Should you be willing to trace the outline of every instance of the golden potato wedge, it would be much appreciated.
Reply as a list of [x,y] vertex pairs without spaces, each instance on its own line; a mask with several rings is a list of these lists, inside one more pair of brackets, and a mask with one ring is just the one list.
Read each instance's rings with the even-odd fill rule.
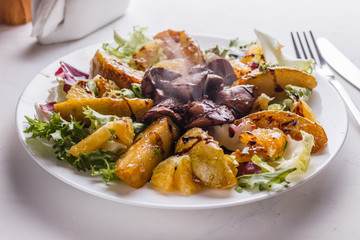
[[163,191],[168,192],[175,190],[179,190],[182,194],[187,195],[192,194],[196,192],[196,185],[193,181],[193,176],[191,166],[191,160],[189,156],[185,154],[181,156],[172,156],[159,163],[154,170],[151,179],[151,183]]
[[159,61],[159,50],[161,49],[162,41],[157,39],[147,43],[143,46],[141,47],[139,51],[133,54],[130,59],[130,63],[134,65],[137,69],[144,71],[149,68],[153,66],[155,63]]
[[204,57],[202,51],[201,51],[198,43],[183,31],[174,31],[170,29],[159,33],[153,38],[156,39],[162,40],[163,44],[162,45],[163,52],[167,57],[168,59],[183,58],[187,59],[193,65],[204,64]]
[[[257,127],[262,128],[277,128],[281,130],[286,134],[290,135],[293,139],[298,141],[303,139],[300,130],[302,130],[314,136],[315,143],[312,149],[312,153],[314,153],[325,147],[327,143],[327,136],[323,128],[319,125],[309,120],[294,113],[282,111],[260,111],[262,112],[253,113],[244,117],[243,120],[247,119],[254,123]],[[240,119],[234,122],[237,124],[242,120]]]
[[66,99],[69,100],[75,100],[80,99],[93,98],[95,97],[93,93],[90,91],[86,89],[86,84],[87,86],[88,81],[81,81],[83,80],[79,81],[71,87],[66,96]]
[[173,142],[179,137],[179,128],[174,124],[170,118],[164,117],[152,123],[143,133],[139,135],[135,142],[116,162],[115,172],[118,177],[131,187],[138,188],[142,187],[150,179],[153,170],[158,164],[161,161],[170,155]]
[[90,63],[90,77],[92,78],[96,76],[96,75],[100,75],[106,79],[114,81],[120,88],[129,88],[132,83],[141,83],[144,73],[143,71],[136,70],[130,67],[126,64],[122,62],[114,56],[113,56],[102,51],[98,50],[93,58]]
[[123,117],[121,119],[108,124],[108,129],[116,132],[116,137],[117,137],[116,141],[121,143],[128,147],[129,147],[133,144],[133,140],[135,135],[133,127],[133,121],[128,117]]
[[240,59],[241,62],[245,64],[250,64],[253,62],[260,63],[260,61],[264,60],[263,52],[262,47],[260,44],[253,44],[255,45],[250,45],[246,50],[244,54]]
[[174,174],[177,166],[177,162],[173,159],[177,157],[175,156],[171,156],[158,164],[154,169],[151,178],[151,183],[160,189],[166,192],[169,192],[174,190]]
[[229,61],[238,79],[245,75],[251,72],[252,70],[249,66],[245,64],[238,59],[232,59]]
[[76,120],[80,121],[84,121],[83,108],[88,106],[95,111],[105,115],[115,115],[121,117],[125,116],[130,117],[135,117],[137,121],[141,121],[143,116],[153,105],[153,101],[150,99],[127,99],[95,98],[89,98],[91,99],[86,99],[70,100],[60,103],[54,105],[54,109],[56,113],[60,113],[61,117],[68,121],[72,115]]
[[295,113],[300,116],[302,116],[310,120],[310,121],[317,122],[316,117],[309,105],[302,99],[300,98],[298,101],[294,102],[293,103],[291,107],[291,112]]
[[272,68],[267,68],[265,72],[259,72],[252,74],[245,75],[244,77],[234,83],[234,85],[238,85],[243,83],[246,84],[254,85],[258,88],[256,91],[258,97],[262,93],[266,94],[270,97],[285,98],[286,94],[284,90],[285,86],[289,84],[301,87],[312,89],[316,87],[317,83],[315,77],[300,70],[294,68],[282,67],[274,67]]
[[199,128],[192,128],[185,133],[178,141],[175,149],[175,153],[180,155],[186,153],[190,156],[193,174],[206,185],[212,188],[229,188],[237,184],[236,176],[229,166],[227,160],[224,156],[224,152],[217,142],[203,130]]
[[[113,81],[104,79],[104,78],[99,75],[98,75],[93,78],[94,79],[88,80],[81,80],[74,84],[67,93],[66,98],[68,100],[84,99],[89,98],[95,98],[108,97],[111,90],[120,90],[120,89]],[[89,89],[89,84],[93,83],[96,87],[96,92],[93,92],[95,91]]]
[[132,126],[132,120],[129,118],[123,118],[116,121],[110,122],[98,129],[93,133],[85,138],[75,145],[70,148],[69,153],[78,158],[80,153],[85,153],[97,150],[101,148],[104,144],[106,142],[112,137],[111,130],[115,131],[116,136],[118,137],[117,141],[127,147],[131,145],[133,141],[134,133]]
[[80,142],[75,145],[72,146],[69,151],[70,154],[76,157],[79,157],[80,153],[85,153],[97,150],[107,141],[112,137],[111,133],[106,125],[97,130],[93,133],[80,141]]

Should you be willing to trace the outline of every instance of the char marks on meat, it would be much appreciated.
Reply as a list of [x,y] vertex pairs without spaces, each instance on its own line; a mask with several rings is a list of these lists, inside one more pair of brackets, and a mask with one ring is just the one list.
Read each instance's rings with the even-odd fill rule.
[[253,105],[254,101],[254,86],[252,85],[239,85],[230,88],[224,89],[217,94],[215,100],[216,103],[220,105],[224,105],[228,107],[233,113],[236,118],[240,118],[244,116],[249,113]]
[[225,106],[220,106],[216,104],[212,101],[208,99],[203,99],[191,102],[183,107],[187,110],[186,119],[187,124],[184,128],[201,127],[205,127],[224,123],[228,123],[233,122],[235,118],[231,111]]
[[158,103],[163,100],[167,97],[165,92],[164,89],[166,89],[171,81],[181,76],[182,75],[178,73],[164,68],[150,68],[150,69],[146,71],[141,83],[142,91],[143,95],[147,97],[151,98],[154,100],[155,104]]
[[183,104],[178,101],[177,99],[173,98],[169,98],[164,100],[155,106],[150,109],[143,117],[143,121],[147,123],[149,123],[163,116],[167,116],[171,118],[175,123],[181,126],[184,125],[183,118],[184,113],[183,108]]

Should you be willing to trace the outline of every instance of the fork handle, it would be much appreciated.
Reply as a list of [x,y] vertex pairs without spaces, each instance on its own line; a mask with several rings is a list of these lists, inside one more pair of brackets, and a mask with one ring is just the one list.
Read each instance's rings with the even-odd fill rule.
[[329,82],[333,85],[338,92],[342,98],[353,115],[359,125],[360,125],[360,112],[343,86],[339,81],[335,80],[330,80]]

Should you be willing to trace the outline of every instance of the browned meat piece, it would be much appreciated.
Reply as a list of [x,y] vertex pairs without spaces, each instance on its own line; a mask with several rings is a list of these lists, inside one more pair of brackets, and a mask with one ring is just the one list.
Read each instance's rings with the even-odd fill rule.
[[165,90],[171,81],[181,76],[182,75],[178,73],[164,68],[151,68],[145,72],[144,79],[143,77],[141,85],[142,89],[142,94],[147,97],[152,98],[156,104],[166,98],[166,95]]
[[207,95],[211,98],[215,97],[216,93],[223,89],[223,79],[219,76],[210,72],[207,68],[199,67],[195,67],[190,70],[188,75],[182,75],[174,71],[163,68],[152,68],[147,71],[142,81],[142,91],[145,96],[154,99],[155,103],[162,101],[163,99],[173,97],[184,103],[191,101],[200,99],[202,96]]
[[220,106],[216,104],[212,101],[207,99],[204,99],[192,102],[191,102],[183,107],[187,110],[187,123],[186,128],[201,127],[205,127],[225,123],[234,122],[235,118],[230,110],[225,106]]
[[136,70],[130,67],[126,64],[122,62],[114,56],[108,54],[104,52],[98,50],[93,58],[90,63],[90,77],[92,78],[99,74],[106,79],[114,81],[120,88],[129,88],[132,83],[141,83],[144,73],[143,71]]
[[215,73],[224,79],[224,85],[227,86],[232,85],[234,81],[238,80],[237,79],[236,73],[234,71],[232,66],[229,61],[223,58],[216,58],[207,63],[207,67]]
[[253,105],[254,101],[254,86],[252,85],[241,85],[233,87],[225,89],[224,89],[217,94],[216,97],[215,102],[220,105],[224,105],[228,107],[233,112],[235,117],[239,118],[249,113]]
[[179,101],[174,98],[170,98],[161,102],[152,108],[144,115],[143,120],[145,122],[151,122],[163,116],[167,116],[171,118],[177,125],[184,125],[183,118],[183,105]]

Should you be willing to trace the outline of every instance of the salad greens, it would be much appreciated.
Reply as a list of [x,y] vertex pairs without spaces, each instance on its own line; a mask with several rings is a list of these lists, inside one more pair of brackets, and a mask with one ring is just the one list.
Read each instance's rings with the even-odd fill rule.
[[314,139],[313,135],[310,134],[303,131],[301,131],[301,134],[303,139],[300,141],[296,141],[290,140],[291,142],[292,143],[288,144],[287,152],[292,154],[288,158],[287,154],[277,161],[280,163],[278,167],[283,169],[286,168],[296,167],[297,170],[292,174],[297,174],[304,173],[306,172],[310,162],[311,154],[312,147],[314,146]]
[[29,126],[23,133],[30,133],[32,134],[30,138],[43,138],[54,142],[54,147],[56,155],[59,160],[66,160],[71,163],[74,161],[73,157],[68,151],[71,147],[79,142],[84,138],[89,135],[89,132],[85,129],[83,124],[73,119],[69,122],[68,122],[63,119],[57,114],[53,113],[53,114],[49,119],[49,123],[36,118],[32,119],[26,116],[25,117],[28,122]]
[[272,64],[276,64],[282,66],[293,67],[308,73],[311,74],[313,70],[312,64],[314,63],[314,59],[297,59],[289,57],[285,55],[281,52],[281,48],[283,47],[276,39],[262,32],[255,29],[255,33],[262,46],[263,52],[264,55],[267,63]]
[[[76,144],[89,135],[89,131],[79,122],[73,119],[69,122],[63,119],[57,114],[53,113],[48,122],[40,120],[36,118],[32,119],[26,116],[24,117],[28,120],[29,127],[25,129],[24,133],[31,133],[30,138],[42,138],[54,142],[53,147],[57,155],[57,159],[61,160],[65,160],[71,164],[75,168],[79,171],[93,170],[93,175],[99,175],[107,182],[114,178],[114,170],[115,166],[113,162],[119,155],[119,153],[115,153],[105,150],[99,150],[81,155],[77,158],[72,155],[68,152],[71,147]],[[96,115],[95,111],[92,115]]]
[[299,100],[299,98],[301,98],[306,102],[308,101],[312,93],[312,90],[304,87],[300,87],[291,85],[287,85],[285,88],[285,92],[286,92],[288,97],[295,101]]
[[83,112],[85,116],[85,117],[89,119],[91,123],[89,128],[95,130],[96,130],[103,126],[112,121],[115,121],[120,119],[120,117],[113,115],[104,115],[97,112],[93,110],[89,107],[85,108],[83,108]]
[[265,191],[263,190],[271,191],[272,189],[272,184],[277,183],[275,184],[280,184],[286,187],[288,186],[289,182],[285,179],[288,174],[296,170],[296,167],[272,172],[268,172],[256,174],[243,175],[237,178],[238,179],[238,183],[236,187],[235,186],[235,190],[241,193],[243,189],[253,190],[253,189],[257,187],[259,191]]
[[129,64],[130,56],[138,51],[143,45],[152,40],[152,39],[144,34],[144,32],[148,29],[144,27],[134,26],[133,28],[133,32],[129,33],[129,37],[128,40],[122,37],[119,32],[115,29],[113,30],[114,34],[114,39],[117,45],[118,46],[113,46],[109,43],[105,43],[103,44],[103,48],[104,50],[120,59],[124,62]]

